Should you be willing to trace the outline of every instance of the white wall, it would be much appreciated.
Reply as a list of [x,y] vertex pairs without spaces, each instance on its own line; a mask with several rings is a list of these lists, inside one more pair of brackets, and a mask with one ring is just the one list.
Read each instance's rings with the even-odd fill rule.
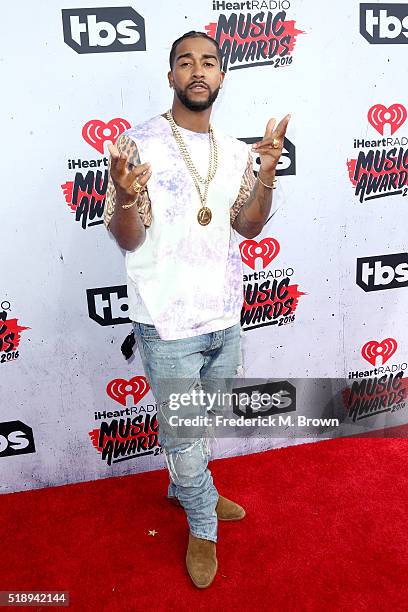
[[[190,29],[202,30],[228,11],[214,10],[212,1],[193,3],[186,0],[160,4],[139,0],[130,4],[145,20],[146,51],[78,53],[64,42],[61,12],[76,3],[21,1],[17,12],[9,8],[1,23],[2,136],[1,273],[0,301],[7,310],[8,334],[14,322],[27,327],[7,359],[5,335],[0,367],[0,491],[10,492],[155,469],[164,466],[163,455],[147,454],[107,465],[89,436],[105,419],[95,419],[95,411],[116,411],[124,407],[105,392],[110,381],[144,375],[138,355],[128,364],[120,353],[120,345],[130,328],[130,324],[100,325],[89,317],[86,290],[122,286],[125,282],[124,256],[101,223],[83,229],[65,200],[61,185],[74,180],[76,171],[68,167],[68,159],[101,162],[104,156],[84,139],[82,129],[91,120],[107,123],[118,117],[131,126],[170,108],[172,93],[167,84],[168,56],[172,41]],[[347,161],[357,157],[359,150],[353,148],[354,139],[373,140],[383,138],[366,117],[374,105],[408,105],[406,95],[407,65],[402,44],[370,44],[359,32],[359,4],[351,0],[334,3],[300,0],[290,3],[286,17],[299,30],[288,66],[259,66],[236,70],[231,64],[212,116],[212,123],[240,139],[260,139],[269,117],[293,113],[286,136],[295,149],[296,173],[281,176],[273,201],[277,211],[257,240],[273,237],[280,245],[280,253],[264,268],[269,271],[293,268],[292,281],[304,295],[300,295],[294,321],[283,325],[269,325],[243,332],[244,371],[247,378],[338,378],[374,368],[360,352],[364,344],[395,339],[384,364],[400,372],[406,367],[408,335],[406,324],[407,288],[396,280],[397,287],[366,292],[356,284],[357,258],[406,252],[407,192],[360,202],[348,176]],[[234,455],[301,441],[310,434],[296,430],[287,438],[218,440],[214,456]],[[318,415],[322,414],[322,396],[312,380],[298,382],[298,409]],[[388,411],[359,419],[368,430],[405,421],[405,402],[397,412]],[[155,413],[154,400],[150,392],[135,403],[130,395],[125,401],[139,413]],[[31,428],[34,446],[23,448],[12,432]],[[407,150],[408,121],[404,121],[391,137]],[[116,0],[77,3],[83,8],[130,6]],[[344,412],[344,432],[354,433],[360,429]],[[112,301],[113,316],[127,316],[120,308],[126,300]],[[99,314],[107,303],[99,296]],[[390,126],[386,124],[384,135],[390,136]],[[263,270],[258,258],[255,270]],[[392,150],[392,144],[377,149]],[[288,165],[284,158],[280,170]]]

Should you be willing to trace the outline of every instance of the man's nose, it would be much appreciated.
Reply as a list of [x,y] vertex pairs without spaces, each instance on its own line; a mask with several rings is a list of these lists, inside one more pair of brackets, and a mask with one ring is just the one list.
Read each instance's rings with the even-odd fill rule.
[[199,64],[195,64],[194,67],[193,72],[193,76],[197,78],[203,78],[204,75],[203,72],[202,66]]

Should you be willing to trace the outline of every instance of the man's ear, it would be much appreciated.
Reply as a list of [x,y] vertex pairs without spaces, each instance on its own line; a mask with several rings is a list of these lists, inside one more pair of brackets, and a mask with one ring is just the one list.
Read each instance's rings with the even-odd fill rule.
[[168,75],[169,87],[172,88],[173,88],[173,78],[172,71],[169,71],[167,77]]
[[224,79],[225,77],[225,72],[221,71],[220,72],[220,78],[221,76],[220,84],[220,88],[222,88]]

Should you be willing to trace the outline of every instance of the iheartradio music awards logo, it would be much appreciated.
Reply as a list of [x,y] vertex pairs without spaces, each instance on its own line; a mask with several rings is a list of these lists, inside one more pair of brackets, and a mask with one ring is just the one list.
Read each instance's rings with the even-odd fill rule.
[[[284,325],[294,322],[299,298],[306,293],[299,291],[298,284],[293,282],[294,269],[290,267],[285,268],[267,269],[280,252],[280,244],[275,238],[266,237],[258,241],[250,239],[240,243],[241,258],[244,264],[253,270],[252,274],[243,274],[244,288],[244,301],[241,313],[241,327],[245,331],[270,325]],[[262,268],[256,271],[257,266]]]
[[104,155],[106,143],[114,143],[117,139],[131,125],[124,118],[114,118],[106,123],[98,119],[92,119],[85,124],[82,129],[82,138],[103,157],[95,159],[68,158],[68,170],[76,170],[73,180],[68,180],[61,186],[66,203],[74,215],[75,221],[79,222],[83,229],[104,223],[103,218],[106,192],[108,183],[108,157]]
[[397,352],[398,344],[394,338],[389,337],[381,341],[369,340],[361,347],[360,354],[369,365],[369,369],[350,371],[348,377],[352,381],[352,386],[343,390],[343,400],[349,418],[355,422],[384,413],[394,413],[406,407],[406,402],[408,390],[408,380],[404,375],[408,363],[397,360],[395,363],[389,363],[390,358]]
[[370,126],[382,137],[360,138],[354,138],[354,149],[360,149],[358,156],[347,161],[347,165],[349,178],[354,188],[355,196],[359,198],[360,203],[389,196],[399,196],[406,197],[408,193],[408,137],[401,134],[395,135],[405,123],[407,118],[407,111],[404,105],[400,103],[395,103],[387,107],[382,104],[376,104],[369,109],[367,116]]
[[265,66],[276,68],[286,67],[292,64],[295,46],[298,34],[305,34],[303,30],[297,29],[295,19],[288,18],[287,11],[291,8],[290,0],[272,0],[260,2],[256,0],[248,0],[244,2],[227,2],[223,0],[212,0],[212,7],[213,11],[220,11],[217,21],[208,23],[205,27],[205,32],[219,43],[222,56],[222,71]]
[[158,442],[157,404],[153,403],[146,403],[142,401],[150,390],[150,386],[144,376],[136,376],[128,380],[119,378],[111,380],[107,385],[106,392],[110,399],[119,404],[120,408],[107,411],[95,411],[94,416],[95,421],[100,421],[97,427],[88,433],[93,445],[100,455],[101,460],[106,462],[109,466],[114,463],[142,457],[148,455],[158,455],[163,451]]
[[11,303],[7,300],[3,300],[0,304],[0,364],[16,360],[20,355],[20,348],[21,332],[31,328],[24,326],[20,326],[18,318],[10,317],[11,309]]

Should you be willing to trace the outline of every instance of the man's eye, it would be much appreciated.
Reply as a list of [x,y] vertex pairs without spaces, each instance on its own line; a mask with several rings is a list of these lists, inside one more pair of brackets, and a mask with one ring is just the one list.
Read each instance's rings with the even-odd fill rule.
[[212,67],[214,66],[214,64],[207,62],[206,61],[205,65]]
[[190,64],[189,62],[185,62],[181,64],[182,67],[187,66],[191,65]]

